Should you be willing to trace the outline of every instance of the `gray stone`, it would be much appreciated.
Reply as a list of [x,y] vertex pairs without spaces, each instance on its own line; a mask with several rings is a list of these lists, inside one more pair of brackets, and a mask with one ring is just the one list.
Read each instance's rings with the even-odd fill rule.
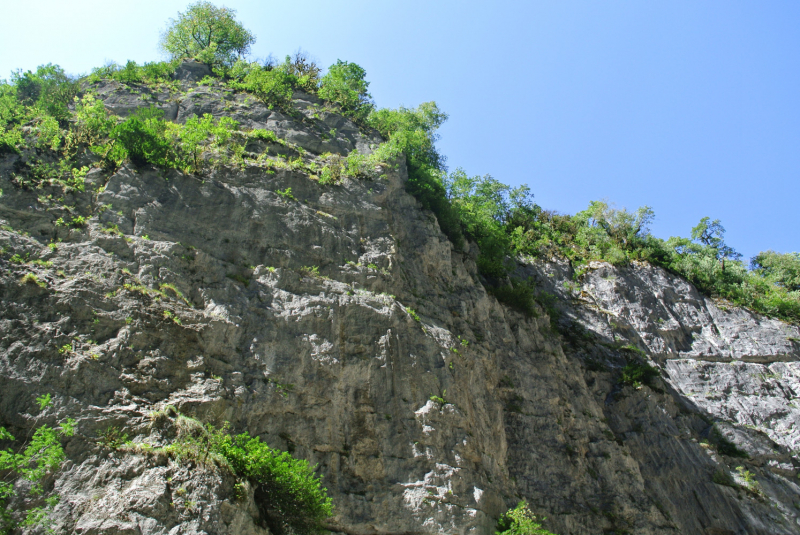
[[206,76],[210,76],[213,74],[211,68],[206,64],[190,59],[184,59],[175,71],[174,79],[183,81],[196,82],[203,80]]
[[[496,517],[525,497],[548,529],[561,535],[624,531],[640,534],[798,534],[797,390],[798,328],[705,298],[686,282],[646,263],[620,268],[597,262],[576,282],[568,265],[559,261],[520,261],[520,274],[536,278],[538,291],[553,293],[560,318],[552,323],[541,306],[531,319],[500,305],[478,282],[474,244],[458,252],[404,188],[408,173],[402,163],[374,182],[351,180],[327,188],[300,171],[268,171],[254,163],[235,168],[217,167],[199,177],[125,165],[109,177],[93,170],[87,193],[66,193],[64,203],[84,212],[96,210],[84,229],[54,226],[56,214],[39,202],[39,192],[19,189],[10,182],[17,155],[0,159],[0,244],[5,252],[0,262],[0,421],[16,431],[75,417],[79,432],[65,444],[69,460],[53,481],[61,500],[53,516],[58,533],[267,533],[252,487],[242,501],[234,499],[234,476],[216,465],[198,466],[128,447],[114,452],[98,443],[98,433],[119,425],[136,443],[164,444],[148,414],[169,405],[203,421],[248,432],[317,466],[337,508],[328,528],[337,533],[494,533]],[[248,128],[269,128],[312,153],[366,151],[378,141],[307,94],[294,94],[299,117],[271,109],[244,94],[184,82],[184,94],[152,93],[147,99],[116,83],[96,87],[109,108],[123,115],[152,102],[165,109],[174,104],[173,121],[204,113],[233,116]],[[620,367],[639,357],[660,368],[664,376],[639,387],[620,384]],[[760,483],[761,494],[714,482],[718,471],[736,477],[740,465]],[[171,284],[185,296],[145,294],[122,286]],[[8,262],[12,253],[51,261],[53,266]],[[51,392],[54,404],[39,416],[34,399]],[[734,444],[750,458],[720,454],[724,443]],[[27,272],[35,273],[47,288],[19,282]],[[290,187],[296,201],[276,194]],[[124,236],[103,230],[116,224]]]

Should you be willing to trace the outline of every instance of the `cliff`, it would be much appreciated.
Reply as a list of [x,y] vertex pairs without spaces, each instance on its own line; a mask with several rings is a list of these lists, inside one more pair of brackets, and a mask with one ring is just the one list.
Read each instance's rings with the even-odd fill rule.
[[[153,103],[177,124],[202,113],[235,118],[243,128],[272,129],[285,144],[257,140],[245,148],[252,158],[195,175],[126,163],[112,172],[93,165],[99,158],[86,151],[86,191],[21,187],[16,177],[38,152],[4,155],[0,161],[1,198],[0,421],[20,437],[37,425],[75,418],[77,433],[66,441],[67,462],[47,481],[61,498],[51,515],[56,533],[105,534],[269,533],[262,494],[213,463],[197,463],[149,451],[168,444],[177,413],[253,435],[317,466],[336,508],[327,528],[346,534],[493,533],[498,516],[524,497],[549,530],[564,535],[607,533],[668,534],[800,534],[797,444],[800,329],[704,298],[686,281],[645,263],[621,268],[597,262],[576,282],[567,263],[520,258],[517,273],[535,279],[540,304],[531,318],[504,306],[484,290],[475,267],[475,245],[457,250],[442,233],[434,216],[405,191],[406,169],[402,162],[380,169],[381,178],[322,185],[301,168],[265,166],[256,156],[287,153],[306,162],[319,161],[321,153],[369,153],[382,140],[303,92],[293,94],[294,115],[270,108],[242,92],[196,82],[199,77],[185,68],[177,91],[161,91],[104,81],[90,87],[112,112],[124,117]],[[86,213],[86,224],[63,225],[54,218]],[[109,429],[124,435],[134,443],[110,448]],[[51,393],[53,404],[37,415],[34,399]],[[626,381],[622,372],[652,369],[659,372]]]

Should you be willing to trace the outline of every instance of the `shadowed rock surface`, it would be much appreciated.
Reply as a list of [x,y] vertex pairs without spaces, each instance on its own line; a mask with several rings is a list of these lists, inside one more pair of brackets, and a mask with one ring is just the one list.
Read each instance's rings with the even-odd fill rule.
[[[67,193],[66,203],[95,213],[84,228],[57,227],[35,190],[20,189],[9,181],[20,156],[6,154],[0,162],[0,244],[6,252],[0,261],[0,423],[23,436],[34,424],[76,418],[77,434],[65,446],[69,460],[51,483],[62,498],[54,513],[56,532],[88,534],[259,534],[269,532],[256,489],[234,492],[235,477],[222,468],[189,464],[134,448],[111,450],[97,436],[114,425],[137,444],[165,445],[169,438],[154,424],[150,414],[169,405],[202,421],[246,431],[315,464],[336,505],[329,529],[346,534],[493,533],[497,517],[524,497],[550,530],[561,535],[608,533],[665,534],[798,534],[797,397],[800,349],[799,328],[711,301],[682,279],[646,264],[621,268],[597,262],[575,283],[569,266],[558,261],[519,262],[519,273],[535,278],[542,303],[553,302],[528,318],[498,303],[480,284],[472,249],[456,251],[435,222],[404,189],[406,167],[386,168],[380,181],[346,180],[338,186],[322,186],[301,171],[268,170],[261,166],[219,167],[200,177],[125,165],[114,173],[92,170],[86,193]],[[123,116],[153,103],[178,123],[195,114],[230,115],[248,128],[269,128],[311,159],[323,152],[367,151],[381,140],[336,113],[318,110],[316,97],[295,93],[296,116],[270,109],[246,94],[193,83],[195,71],[188,70],[181,91],[141,94],[114,82],[95,86],[108,108]],[[619,378],[623,365],[648,361],[662,374],[645,385],[624,385]],[[34,397],[50,392],[54,402],[43,415],[33,415]],[[760,488],[749,487],[736,469],[741,466],[754,476]],[[35,273],[45,287],[20,282],[25,273]],[[10,262],[11,253],[52,265]],[[291,188],[294,201],[275,192]]]

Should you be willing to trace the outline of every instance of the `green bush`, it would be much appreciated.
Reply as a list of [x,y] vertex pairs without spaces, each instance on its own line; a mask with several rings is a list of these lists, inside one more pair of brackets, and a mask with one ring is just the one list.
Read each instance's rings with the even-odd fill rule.
[[203,117],[193,116],[186,120],[184,125],[169,125],[173,139],[178,143],[183,158],[176,159],[176,165],[188,164],[188,170],[198,172],[202,167],[199,157],[206,146],[221,148],[226,146],[238,128],[238,122],[228,117],[222,117],[215,121],[211,114],[204,114]]
[[[61,424],[59,428],[52,428],[46,425],[39,426],[22,450],[16,452],[10,448],[0,450],[0,469],[6,476],[0,483],[0,534],[6,535],[16,531],[18,524],[28,527],[47,526],[49,513],[58,502],[58,494],[45,492],[44,483],[45,477],[59,469],[66,457],[60,442],[63,437],[73,436],[75,423],[72,419]],[[27,489],[28,503],[38,501],[44,504],[27,509],[24,517],[17,516],[8,506],[9,500],[20,492],[14,482],[19,477],[32,483]],[[48,394],[36,399],[41,411],[50,404],[51,398]],[[13,441],[16,439],[4,428],[0,426],[0,441]]]
[[166,136],[166,126],[162,118],[164,112],[152,106],[150,108],[141,110],[134,114],[114,128],[111,133],[112,140],[124,150],[124,154],[128,156],[134,165],[140,166],[149,163],[162,168],[174,167],[174,162],[172,146]]
[[530,510],[526,501],[522,499],[515,508],[508,511],[502,515],[498,521],[496,535],[555,535],[551,532],[542,528],[540,523],[536,522],[536,517]]
[[74,78],[66,74],[60,66],[51,64],[46,65],[39,66],[35,72],[29,71],[25,72],[17,71],[12,74],[12,80],[16,88],[16,97],[22,105],[32,107],[44,114],[51,116],[63,124],[70,116],[68,107],[72,102],[78,91],[78,83]]
[[727,439],[715,424],[711,430],[709,437],[719,453],[730,457],[745,458],[749,458],[749,453],[739,449],[734,443]]
[[520,312],[529,317],[536,316],[534,305],[535,300],[533,287],[529,284],[515,279],[511,285],[505,284],[494,286],[487,286],[487,291],[496,298],[500,302]]
[[337,63],[331,66],[326,74],[320,80],[318,93],[321,98],[339,104],[345,115],[352,118],[358,122],[364,121],[375,107],[367,90],[370,83],[365,80],[366,71],[357,64],[339,60]]
[[660,377],[660,371],[654,367],[644,363],[632,362],[623,367],[620,381],[621,383],[636,387],[643,385],[641,384],[651,385],[654,379]]
[[314,60],[313,61],[305,51],[299,50],[292,56],[286,56],[284,63],[279,68],[296,79],[295,84],[298,87],[310,93],[315,93],[319,88],[321,70]]
[[[321,523],[333,514],[332,502],[315,471],[316,466],[310,466],[307,461],[295,458],[288,453],[271,448],[257,437],[252,437],[246,433],[232,436],[228,433],[227,424],[218,430],[209,424],[204,425],[193,419],[178,414],[175,423],[179,433],[173,444],[164,448],[166,452],[178,458],[186,458],[204,462],[212,460],[230,468],[237,475],[248,479],[257,486],[257,498],[266,509],[273,532],[289,532],[299,534],[310,534],[323,532]],[[169,412],[154,414],[154,419],[169,417]]]
[[321,522],[332,515],[333,505],[320,481],[307,461],[293,458],[290,454],[270,448],[257,437],[251,437],[246,433],[228,438],[220,444],[220,452],[228,461],[237,473],[246,477],[259,484],[266,497],[269,508],[277,512],[281,522],[291,527],[295,533],[312,533],[321,532]]
[[0,155],[6,153],[17,153],[24,141],[20,127],[26,115],[26,111],[23,105],[19,101],[17,97],[17,89],[15,85],[9,84],[4,81],[0,81]]
[[447,114],[439,110],[435,102],[426,102],[414,109],[410,109],[402,107],[396,110],[382,109],[372,112],[367,119],[367,124],[376,129],[400,151],[405,155],[409,178],[405,189],[419,201],[424,209],[430,210],[436,215],[440,228],[456,247],[463,248],[464,238],[458,213],[451,205],[443,179],[445,172],[445,159],[436,149],[435,142],[438,138],[436,131],[447,119]]
[[526,184],[513,189],[488,175],[469,177],[462,169],[458,169],[444,179],[448,197],[461,222],[462,228],[467,235],[478,243],[479,251],[477,263],[480,272],[486,277],[497,279],[505,277],[512,267],[507,264],[507,258],[513,255],[511,235],[507,230],[508,223],[518,211],[530,210],[532,206],[530,191]]
[[231,80],[230,85],[235,88],[247,91],[253,94],[271,108],[276,106],[285,110],[291,110],[291,99],[293,92],[293,87],[297,81],[297,78],[281,69],[263,67],[256,63],[248,63],[240,60],[235,63],[228,73]]
[[263,129],[255,129],[249,132],[249,136],[253,139],[257,139],[265,141],[272,143],[278,143],[278,139],[274,131]]
[[755,273],[767,281],[789,292],[793,292],[800,291],[800,253],[797,252],[782,254],[770,250],[760,253],[751,260],[751,266]]
[[102,67],[93,69],[91,74],[86,79],[91,82],[97,82],[104,79],[110,79],[127,84],[141,84],[152,85],[169,82],[171,81],[179,63],[178,59],[167,62],[147,62],[140,66],[134,61],[130,60],[123,66],[113,63]]

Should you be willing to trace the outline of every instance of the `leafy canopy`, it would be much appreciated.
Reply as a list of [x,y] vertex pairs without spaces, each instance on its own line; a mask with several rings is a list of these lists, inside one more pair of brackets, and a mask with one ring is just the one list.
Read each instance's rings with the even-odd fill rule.
[[326,100],[339,103],[346,115],[358,121],[364,120],[375,107],[367,90],[370,83],[365,80],[366,71],[358,65],[337,59],[337,63],[330,67],[327,74],[321,78],[318,93],[320,97]]
[[255,41],[255,36],[243,27],[235,18],[235,10],[225,7],[218,8],[209,2],[200,1],[188,6],[186,11],[178,14],[178,19],[170,19],[170,24],[161,39],[160,47],[174,59],[189,57],[210,65],[232,65],[237,59],[249,53],[250,47]]
[[800,253],[796,252],[783,254],[770,250],[760,253],[751,260],[751,267],[754,271],[765,279],[780,287],[792,292],[800,291]]
[[16,88],[16,96],[21,105],[34,107],[40,112],[50,116],[59,121],[65,121],[69,116],[68,106],[72,101],[78,90],[78,84],[71,76],[67,75],[59,65],[48,64],[37,67],[36,72],[28,71],[24,72],[20,71],[13,73],[12,80]]

